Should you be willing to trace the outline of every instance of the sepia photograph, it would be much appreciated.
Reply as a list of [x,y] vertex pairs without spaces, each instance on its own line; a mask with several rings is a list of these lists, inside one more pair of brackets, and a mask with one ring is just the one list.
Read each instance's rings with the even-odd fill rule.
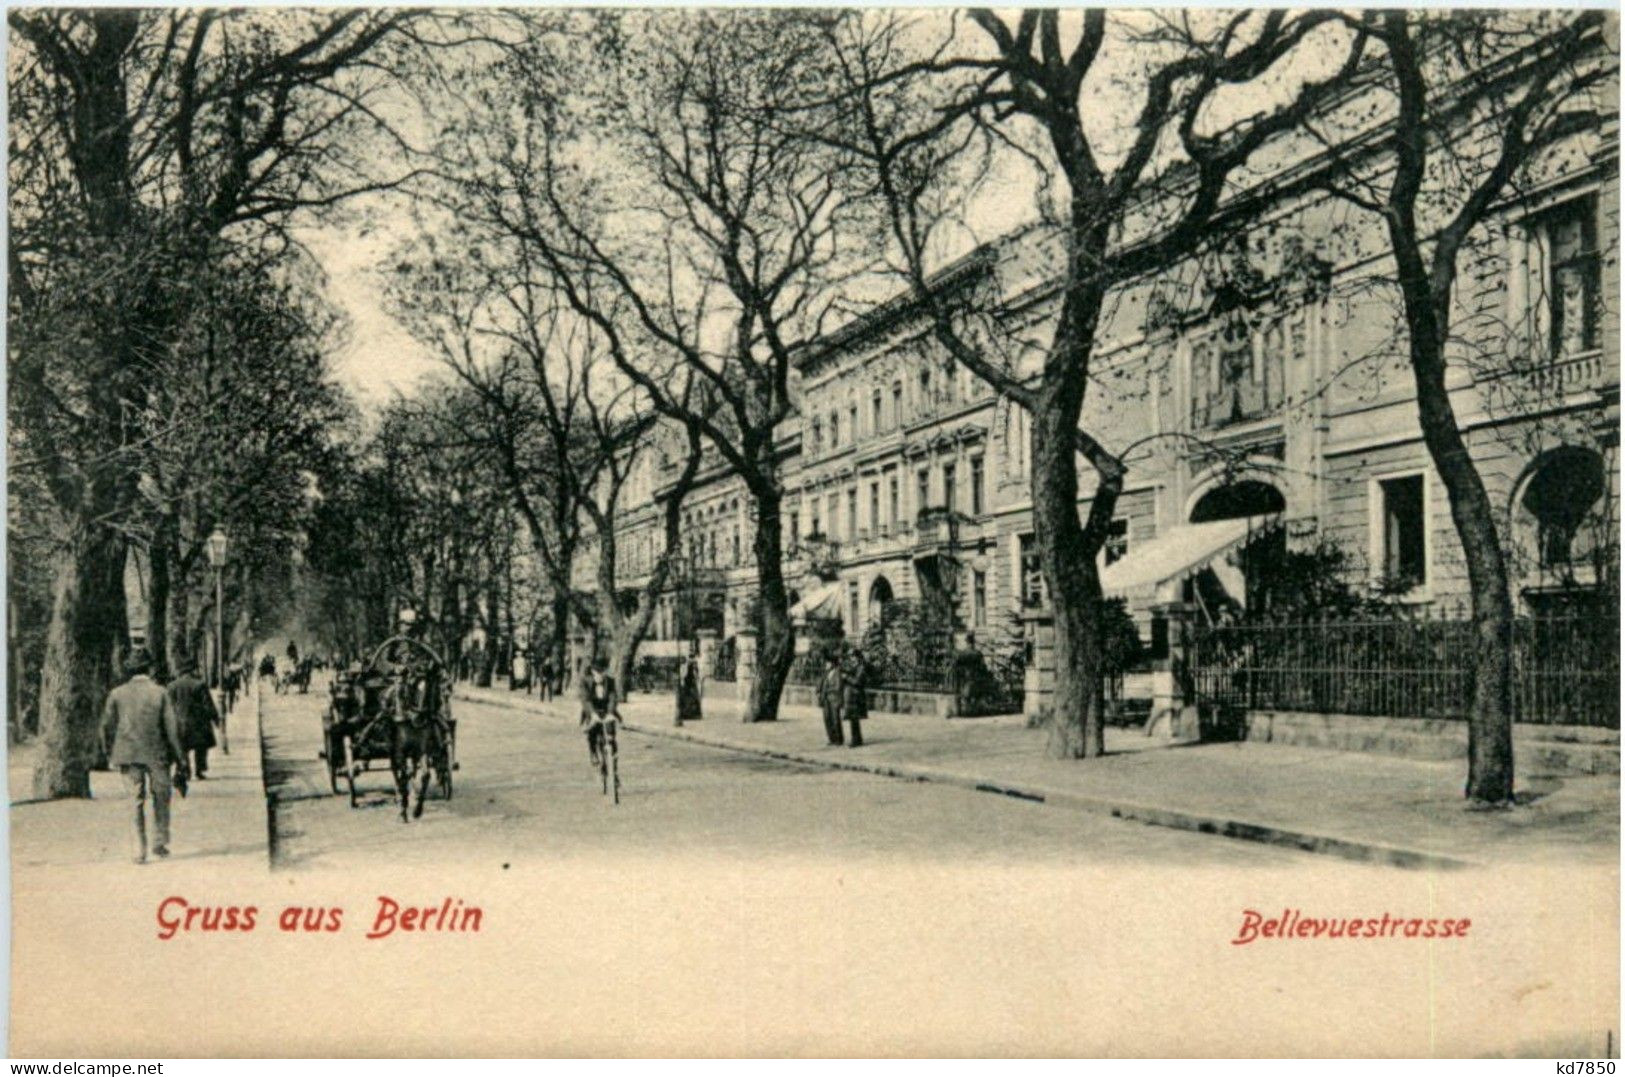
[[1620,1012],[1619,20],[1615,9],[7,7],[6,436],[11,1058],[588,1057],[1619,1058]]

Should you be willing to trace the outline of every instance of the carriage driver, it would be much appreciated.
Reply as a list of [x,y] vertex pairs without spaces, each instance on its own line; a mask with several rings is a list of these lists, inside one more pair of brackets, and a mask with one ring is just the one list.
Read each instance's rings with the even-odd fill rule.
[[586,733],[591,761],[595,768],[599,766],[604,744],[606,722],[612,717],[619,720],[617,687],[613,677],[608,675],[604,658],[594,658],[590,671],[583,684],[583,701],[581,717],[581,724]]

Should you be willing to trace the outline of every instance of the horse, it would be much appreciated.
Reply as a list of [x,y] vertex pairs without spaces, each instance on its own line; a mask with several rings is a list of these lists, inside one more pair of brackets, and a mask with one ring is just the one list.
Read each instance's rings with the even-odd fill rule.
[[[396,784],[402,824],[408,822],[408,808],[412,807],[411,818],[421,817],[431,776],[436,778],[444,791],[449,788],[449,729],[443,716],[445,695],[438,669],[404,671],[385,699],[391,721],[391,767]],[[411,788],[414,778],[419,779],[416,804],[411,806]]]

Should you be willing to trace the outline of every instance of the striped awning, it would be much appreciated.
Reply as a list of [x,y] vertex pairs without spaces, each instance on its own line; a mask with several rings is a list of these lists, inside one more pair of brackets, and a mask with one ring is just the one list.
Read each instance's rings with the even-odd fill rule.
[[794,621],[842,619],[841,600],[841,585],[837,582],[827,584],[811,592],[790,607],[789,614]]
[[1108,597],[1123,597],[1157,590],[1166,584],[1183,580],[1202,570],[1219,557],[1244,544],[1252,538],[1281,524],[1279,514],[1273,514],[1177,526],[1130,550],[1125,556],[1105,568],[1101,575],[1102,590]]

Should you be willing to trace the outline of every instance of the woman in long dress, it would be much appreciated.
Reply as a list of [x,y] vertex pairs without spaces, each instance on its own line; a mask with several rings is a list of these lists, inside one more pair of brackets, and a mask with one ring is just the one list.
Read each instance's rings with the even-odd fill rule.
[[676,724],[680,725],[687,720],[701,719],[701,705],[698,661],[691,655],[684,662],[678,679]]

